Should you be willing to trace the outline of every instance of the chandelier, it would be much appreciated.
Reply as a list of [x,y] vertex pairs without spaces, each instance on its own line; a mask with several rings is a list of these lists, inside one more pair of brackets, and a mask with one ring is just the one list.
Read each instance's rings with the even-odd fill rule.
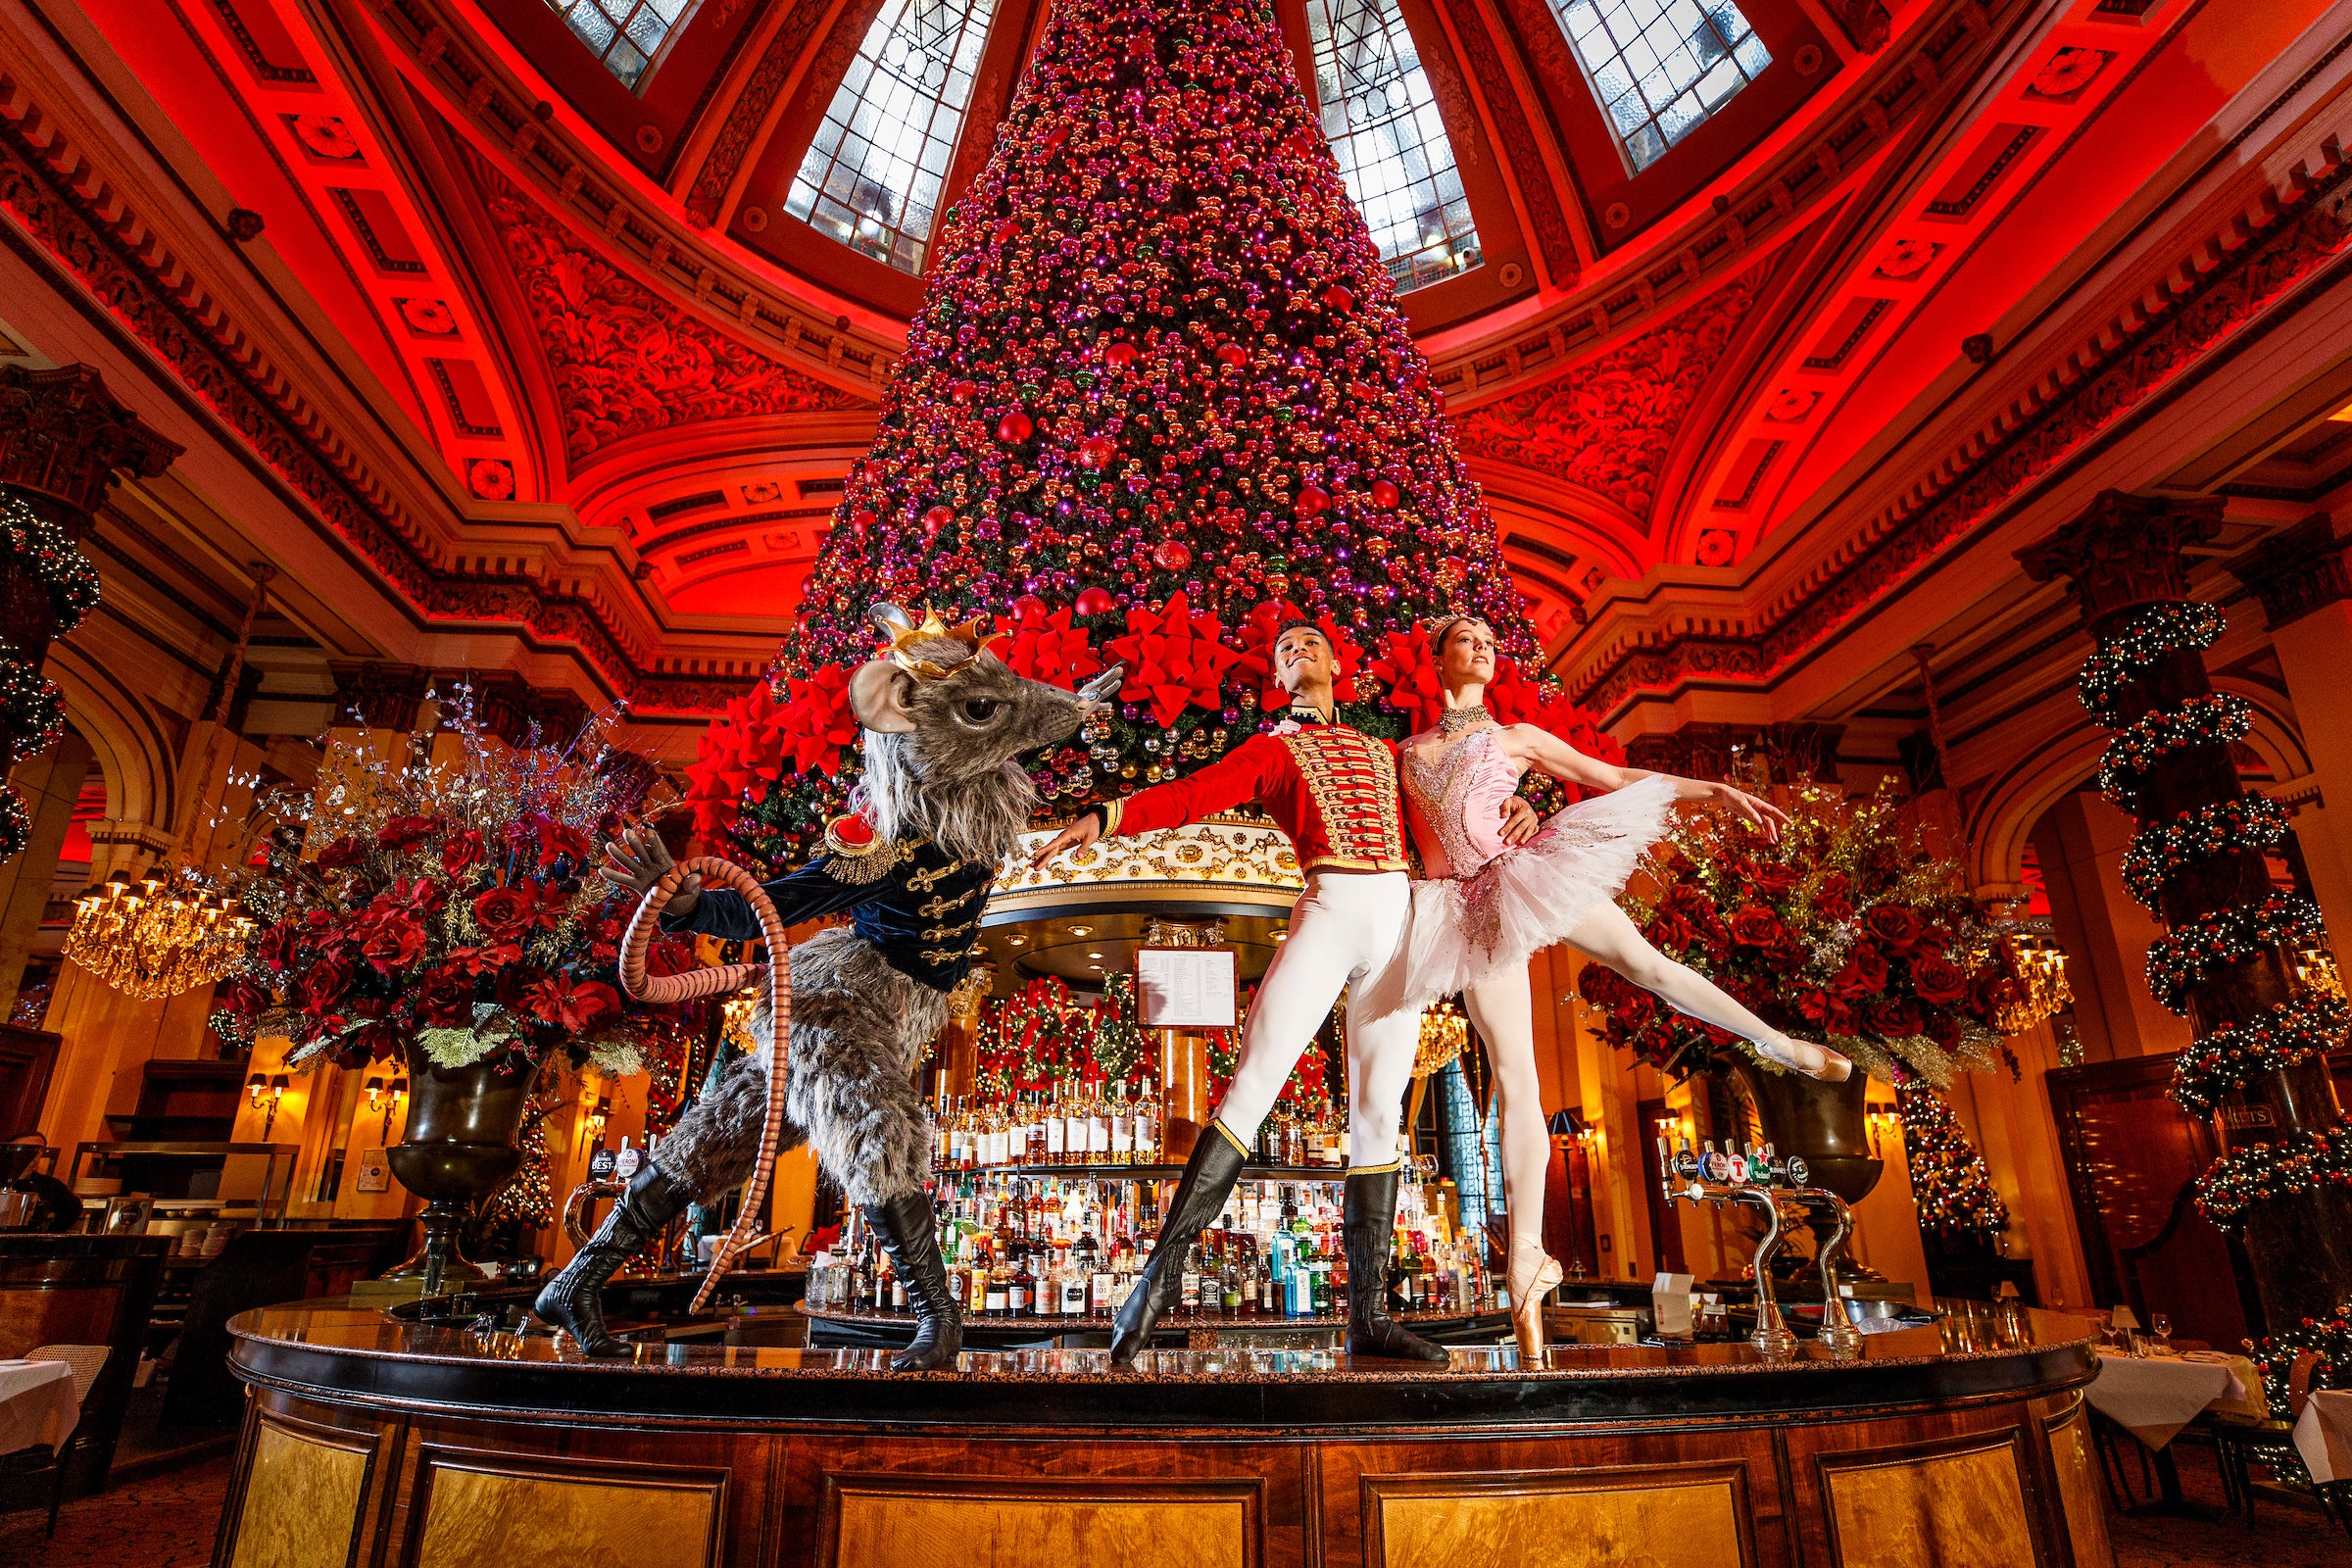
[[1454,1000],[1446,997],[1432,1005],[1422,1014],[1418,1048],[1412,1075],[1421,1077],[1442,1069],[1461,1054],[1468,1043],[1468,1022]]
[[2020,985],[2015,1000],[2003,1006],[1993,1020],[1995,1029],[2004,1037],[2018,1034],[2065,1010],[2074,1002],[2066,970],[2066,956],[2058,944],[2033,924],[2021,922],[2007,929],[2010,965]]
[[161,1000],[223,980],[245,950],[255,924],[210,875],[195,864],[194,839],[202,813],[201,792],[209,781],[273,566],[255,564],[256,587],[224,672],[202,762],[193,774],[199,798],[190,801],[174,864],[161,864],[141,874],[121,868],[75,900],[74,921],[63,955],[109,986],[140,1000]]

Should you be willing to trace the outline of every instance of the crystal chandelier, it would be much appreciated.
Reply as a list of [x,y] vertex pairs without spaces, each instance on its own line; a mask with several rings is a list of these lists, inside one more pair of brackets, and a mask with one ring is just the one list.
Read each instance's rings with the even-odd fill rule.
[[1441,1069],[1460,1055],[1468,1042],[1468,1026],[1466,1018],[1452,999],[1446,998],[1433,1004],[1422,1015],[1417,1053],[1413,1072],[1415,1077],[1424,1076]]
[[2044,933],[2022,921],[2007,930],[2012,969],[2019,982],[2018,999],[2002,1007],[1992,1023],[2002,1036],[2014,1036],[2065,1010],[2073,1002],[2063,950]]
[[[84,892],[75,902],[74,919],[63,955],[108,985],[139,1000],[160,1000],[222,980],[244,951],[255,927],[251,919],[194,860],[194,837],[202,810],[201,799],[192,802],[173,864],[161,864],[140,875],[124,867]],[[256,586],[223,676],[203,760],[193,776],[199,792],[209,780],[273,566],[255,564]]]

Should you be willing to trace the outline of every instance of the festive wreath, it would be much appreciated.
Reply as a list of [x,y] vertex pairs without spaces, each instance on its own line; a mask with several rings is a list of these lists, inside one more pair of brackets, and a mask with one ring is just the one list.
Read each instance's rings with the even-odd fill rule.
[[94,565],[64,531],[18,497],[0,498],[0,546],[41,579],[49,590],[56,621],[52,636],[63,637],[78,627],[100,601],[99,575]]
[[2324,944],[2326,937],[2320,910],[2311,899],[2298,894],[2278,892],[2257,905],[2230,907],[2171,930],[2151,944],[2146,960],[2146,980],[2158,1004],[2177,1013],[2185,1013],[2186,991],[2214,969],[2278,948],[2304,949]]
[[2251,730],[2252,707],[2245,699],[2231,694],[2207,694],[2188,698],[2173,708],[2151,711],[2117,733],[2110,741],[2100,761],[2097,777],[2099,792],[2120,808],[2136,812],[2140,776],[2159,760],[2176,752],[2199,745],[2226,745],[2243,738]]
[[2204,1113],[2220,1097],[2254,1075],[2288,1068],[2325,1054],[2352,1028],[2352,1006],[2342,998],[2313,993],[2276,1004],[2244,1022],[2210,1033],[2178,1054],[2171,1093],[2176,1102],[2194,1115]]
[[2224,612],[2208,604],[2182,601],[2153,604],[2136,611],[2103,640],[2083,663],[2079,679],[2079,696],[2083,707],[2096,722],[2107,728],[2123,728],[2117,709],[2122,687],[2168,653],[2205,649],[2216,641],[2227,627]]
[[2177,871],[2229,850],[2267,850],[2282,841],[2288,829],[2288,813],[2276,801],[2261,795],[2248,795],[2214,803],[2181,814],[2168,823],[2143,825],[2135,835],[2124,858],[2122,872],[2127,889],[2139,904],[2153,910],[2163,883]]
[[56,683],[39,674],[31,663],[0,656],[0,725],[6,725],[11,760],[23,760],[47,751],[63,738],[64,720],[61,690]]
[[2225,1230],[2234,1229],[2252,1202],[2312,1192],[2328,1186],[2352,1185],[2352,1124],[2343,1124],[2320,1134],[2297,1130],[2281,1141],[2236,1149],[2219,1158],[2196,1183],[2196,1206],[2212,1223]]

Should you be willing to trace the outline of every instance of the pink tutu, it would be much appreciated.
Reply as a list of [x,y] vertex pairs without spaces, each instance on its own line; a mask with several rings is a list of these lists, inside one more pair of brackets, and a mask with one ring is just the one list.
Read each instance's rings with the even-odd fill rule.
[[1654,774],[1616,791],[1582,802],[1548,818],[1537,835],[1522,846],[1502,849],[1469,876],[1414,881],[1402,951],[1380,999],[1383,1012],[1422,1009],[1438,999],[1462,992],[1496,969],[1522,962],[1537,951],[1564,940],[1596,905],[1617,897],[1651,845],[1665,832],[1676,797],[1677,779]]

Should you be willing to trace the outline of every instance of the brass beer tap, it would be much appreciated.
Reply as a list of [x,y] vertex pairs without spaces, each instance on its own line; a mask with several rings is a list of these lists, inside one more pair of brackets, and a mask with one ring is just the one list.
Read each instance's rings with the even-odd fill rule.
[[1838,1217],[1838,1227],[1831,1242],[1822,1248],[1820,1260],[1827,1296],[1819,1341],[1841,1358],[1859,1349],[1861,1334],[1845,1315],[1835,1290],[1834,1263],[1850,1231],[1850,1216],[1843,1201],[1833,1193],[1806,1185],[1810,1170],[1799,1156],[1780,1157],[1772,1145],[1742,1150],[1735,1141],[1719,1152],[1710,1139],[1699,1152],[1661,1136],[1658,1140],[1663,1195],[1670,1207],[1676,1200],[1746,1203],[1762,1210],[1768,1229],[1758,1246],[1753,1264],[1757,1300],[1757,1326],[1749,1341],[1765,1357],[1778,1359],[1793,1354],[1797,1341],[1781,1311],[1773,1287],[1771,1265],[1784,1237],[1784,1219],[1800,1220],[1811,1203],[1827,1203]]

